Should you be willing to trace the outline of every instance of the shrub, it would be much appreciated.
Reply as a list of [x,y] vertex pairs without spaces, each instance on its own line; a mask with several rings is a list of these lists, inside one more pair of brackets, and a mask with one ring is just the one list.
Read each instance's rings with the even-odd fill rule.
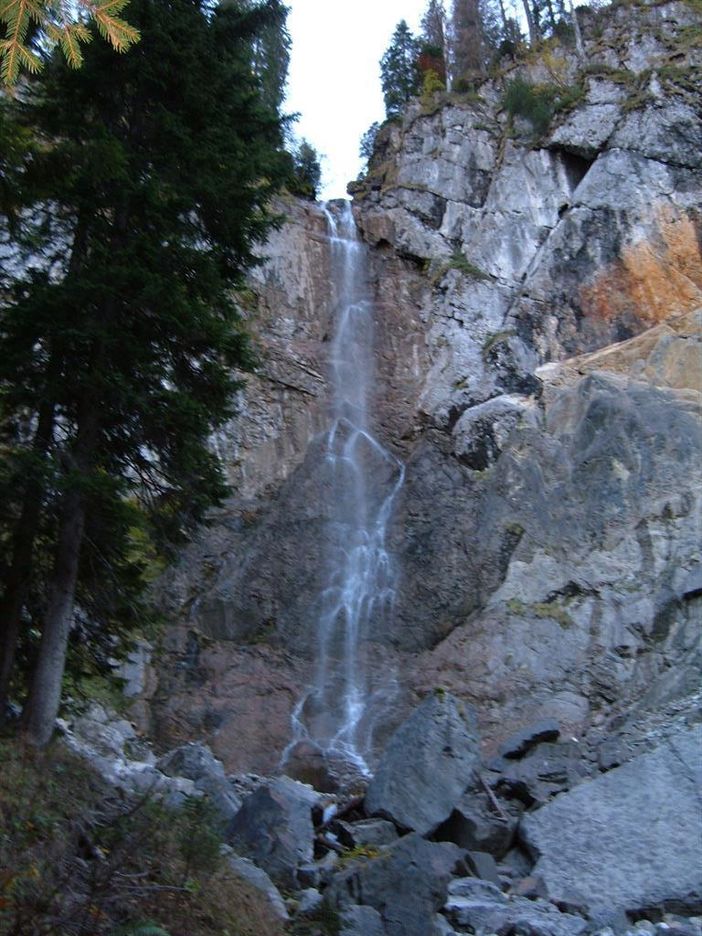
[[571,86],[551,85],[533,85],[521,78],[517,78],[507,83],[502,105],[511,117],[520,116],[528,120],[539,135],[545,134],[549,128],[552,118],[557,112],[569,109],[584,97],[584,89],[578,85]]
[[281,936],[282,929],[259,894],[233,874],[222,855],[209,804],[203,799],[188,800],[182,809],[171,810],[148,795],[128,798],[107,787],[85,764],[57,745],[44,753],[26,750],[12,740],[0,742],[0,932],[5,936],[220,936]]

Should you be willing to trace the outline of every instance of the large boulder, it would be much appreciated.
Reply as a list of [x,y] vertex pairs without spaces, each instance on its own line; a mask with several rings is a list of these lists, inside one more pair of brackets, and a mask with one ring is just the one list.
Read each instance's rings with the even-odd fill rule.
[[617,911],[632,912],[661,907],[702,910],[702,826],[700,819],[702,804],[702,729],[698,726],[671,736],[654,750],[573,789],[523,819],[520,831],[525,843],[537,860],[533,873],[543,879],[550,900],[587,907],[590,912]]
[[437,828],[434,837],[440,841],[449,841],[470,851],[487,852],[499,858],[503,857],[509,850],[513,840],[518,821],[517,817],[509,813],[498,814],[485,794],[468,791],[458,802],[448,819]]
[[261,894],[267,903],[275,917],[281,921],[287,921],[289,916],[285,903],[279,891],[265,871],[255,865],[251,860],[234,855],[228,857],[228,865],[236,875]]
[[466,789],[475,784],[480,760],[478,738],[473,714],[469,707],[448,693],[437,691],[425,699],[400,726],[391,738],[382,756],[376,772],[368,788],[365,805],[368,815],[378,815],[391,819],[399,826],[425,835],[430,833],[446,820]]
[[499,754],[503,757],[509,759],[519,759],[535,746],[544,742],[556,741],[560,734],[560,725],[555,719],[547,718],[531,724],[512,735],[499,747]]
[[240,810],[227,828],[227,839],[236,851],[250,858],[266,871],[277,884],[295,888],[298,884],[297,870],[300,865],[309,864],[313,858],[314,829],[312,819],[312,810],[318,802],[318,797],[312,788],[285,777],[279,777],[257,790],[245,799]]
[[341,923],[340,936],[386,936],[381,916],[377,911],[370,907],[358,905],[354,905],[347,908],[341,915]]
[[387,848],[376,858],[358,861],[336,876],[328,891],[329,898],[342,910],[357,904],[371,907],[379,913],[387,936],[441,936],[437,926],[436,915],[445,902],[448,892],[448,885],[454,873],[463,869],[462,850],[451,844],[428,842],[415,833],[402,838],[397,844]]
[[198,742],[193,742],[181,746],[165,755],[155,765],[165,775],[171,777],[183,777],[193,781],[196,790],[207,796],[220,823],[225,825],[233,819],[241,807],[241,799],[236,793],[234,787],[226,776],[222,763],[215,757],[207,746]]
[[573,914],[561,913],[556,907],[544,900],[531,900],[521,897],[508,897],[491,883],[473,878],[464,878],[453,881],[450,886],[445,911],[451,923],[461,931],[483,936],[496,933],[517,933],[532,936],[578,936],[588,928],[587,920]]

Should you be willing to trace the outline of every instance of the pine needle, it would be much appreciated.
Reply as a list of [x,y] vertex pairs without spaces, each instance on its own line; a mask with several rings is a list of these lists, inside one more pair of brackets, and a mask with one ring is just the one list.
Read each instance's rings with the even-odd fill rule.
[[[0,0],[0,22],[6,25],[6,37],[0,41],[0,80],[7,86],[13,86],[17,81],[22,68],[34,74],[42,67],[42,59],[25,43],[31,21],[38,25],[40,32],[51,44],[60,46],[70,67],[77,68],[82,64],[83,56],[80,45],[90,41],[92,34],[81,21],[71,21],[71,6],[64,0]],[[130,0],[78,0],[95,22],[99,32],[117,52],[125,52],[140,39],[140,32],[118,15],[127,5]]]

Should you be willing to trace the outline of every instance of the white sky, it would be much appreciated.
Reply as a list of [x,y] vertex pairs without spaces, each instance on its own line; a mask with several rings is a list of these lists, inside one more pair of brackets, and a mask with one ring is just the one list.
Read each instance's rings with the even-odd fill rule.
[[384,120],[384,108],[380,83],[379,62],[400,19],[405,19],[416,34],[427,0],[289,0],[288,26],[293,40],[286,111],[301,113],[295,128],[297,136],[306,138],[322,156],[323,184],[322,198],[346,197],[346,184],[358,175],[361,163],[358,153],[361,136],[373,122]]

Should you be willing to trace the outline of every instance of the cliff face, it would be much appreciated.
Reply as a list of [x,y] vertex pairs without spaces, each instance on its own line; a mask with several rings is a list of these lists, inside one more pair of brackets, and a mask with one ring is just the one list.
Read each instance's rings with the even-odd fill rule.
[[[683,707],[699,680],[702,577],[700,491],[702,363],[702,118],[696,86],[702,64],[699,17],[685,3],[621,7],[583,19],[588,65],[558,48],[483,85],[470,97],[414,103],[401,123],[384,127],[367,178],[354,186],[356,219],[369,246],[376,297],[376,431],[406,464],[406,481],[397,501],[390,542],[400,579],[394,619],[374,640],[371,655],[379,681],[392,671],[399,687],[389,728],[415,696],[441,684],[476,703],[489,739],[536,715],[554,715],[574,730],[593,732],[619,712],[630,712],[629,730],[653,713]],[[240,418],[217,439],[239,492],[161,588],[165,605],[180,624],[168,637],[156,695],[144,713],[164,742],[204,733],[231,769],[272,770],[289,738],[290,714],[311,671],[315,648],[315,600],[323,584],[329,499],[319,471],[329,400],[326,373],[333,306],[323,208],[289,203],[288,222],[266,247],[269,258],[252,283],[249,316],[261,350],[261,368],[242,394]],[[505,92],[516,79],[544,87],[555,113],[538,135],[531,122],[504,109]]]

